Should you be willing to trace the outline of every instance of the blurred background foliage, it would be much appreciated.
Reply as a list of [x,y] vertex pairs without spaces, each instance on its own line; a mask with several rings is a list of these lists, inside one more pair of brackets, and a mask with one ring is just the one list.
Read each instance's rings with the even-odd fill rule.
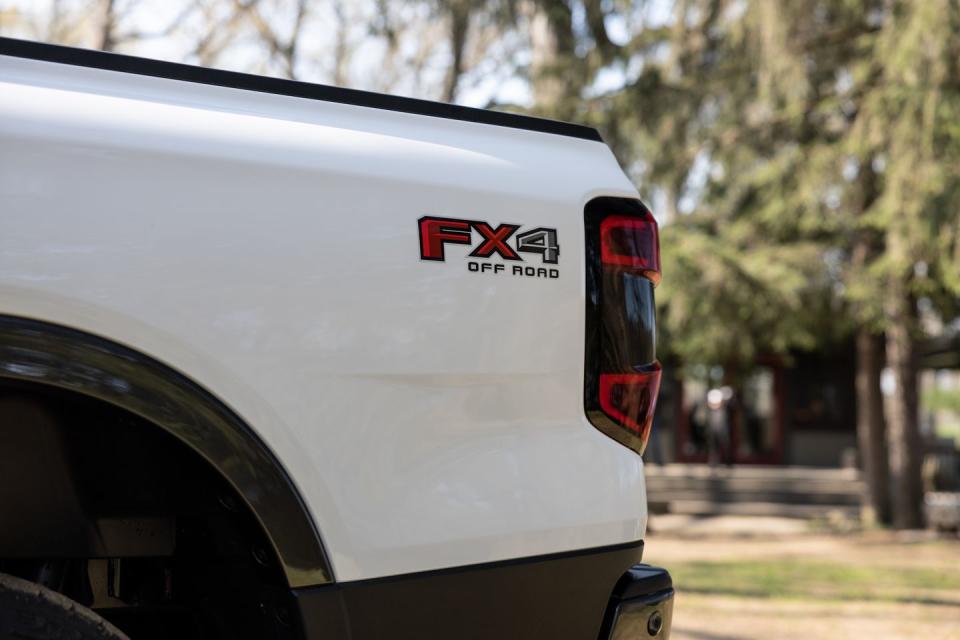
[[[596,126],[661,222],[664,283],[658,291],[662,357],[683,362],[717,363],[736,373],[761,356],[789,357],[795,350],[820,348],[854,336],[857,347],[857,401],[861,451],[878,518],[906,527],[921,523],[916,342],[923,336],[955,329],[960,297],[960,5],[954,0],[438,0],[170,0],[48,0],[44,2],[0,1],[0,33],[30,38],[573,120]],[[879,362],[890,368],[895,390],[887,412],[882,411]]]

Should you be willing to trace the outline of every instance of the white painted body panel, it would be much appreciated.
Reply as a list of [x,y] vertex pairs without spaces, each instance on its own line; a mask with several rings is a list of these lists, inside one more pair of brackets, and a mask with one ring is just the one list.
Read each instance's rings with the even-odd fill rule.
[[[582,409],[584,311],[583,206],[592,196],[637,194],[603,143],[548,134],[0,56],[0,313],[50,321],[108,337],[173,366],[212,392],[244,418],[271,447],[296,483],[321,532],[337,580],[355,580],[634,541],[644,534],[647,514],[641,458],[589,426]],[[447,263],[419,261],[417,219],[428,214],[557,228],[561,250],[558,280],[469,273],[464,258],[470,247],[447,245]]]

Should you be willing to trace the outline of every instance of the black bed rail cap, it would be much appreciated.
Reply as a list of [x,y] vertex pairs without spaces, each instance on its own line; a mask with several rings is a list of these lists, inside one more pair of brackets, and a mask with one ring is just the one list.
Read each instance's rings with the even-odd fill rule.
[[10,56],[105,70],[267,93],[457,120],[560,135],[602,142],[601,134],[593,127],[529,116],[359,90],[170,62],[114,53],[4,37],[0,37],[0,55]]

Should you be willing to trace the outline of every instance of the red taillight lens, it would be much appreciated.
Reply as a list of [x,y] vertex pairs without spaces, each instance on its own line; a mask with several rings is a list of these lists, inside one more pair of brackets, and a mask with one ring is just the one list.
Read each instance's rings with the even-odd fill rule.
[[603,219],[600,228],[601,262],[606,266],[624,267],[641,271],[655,283],[659,282],[660,270],[658,227],[652,216],[630,217],[619,215],[612,215]]
[[659,363],[655,363],[649,370],[641,373],[621,374],[601,374],[599,384],[599,401],[603,413],[642,440],[642,448],[647,443],[652,425],[660,383],[661,369]]
[[588,203],[585,213],[587,280],[586,356],[585,361],[585,411],[590,422],[604,433],[639,453],[643,452],[650,434],[661,376],[661,368],[655,357],[654,288],[660,277],[659,243],[657,225],[652,215],[639,201],[619,198],[598,198]]

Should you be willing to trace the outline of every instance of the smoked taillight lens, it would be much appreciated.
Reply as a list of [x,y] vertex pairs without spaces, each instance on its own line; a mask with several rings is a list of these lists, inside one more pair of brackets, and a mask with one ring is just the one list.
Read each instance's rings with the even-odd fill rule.
[[585,211],[587,290],[585,379],[585,411],[590,422],[602,432],[640,453],[644,450],[650,434],[660,384],[661,368],[655,357],[654,288],[660,277],[660,262],[657,224],[648,209],[636,199],[598,198],[588,204]]

